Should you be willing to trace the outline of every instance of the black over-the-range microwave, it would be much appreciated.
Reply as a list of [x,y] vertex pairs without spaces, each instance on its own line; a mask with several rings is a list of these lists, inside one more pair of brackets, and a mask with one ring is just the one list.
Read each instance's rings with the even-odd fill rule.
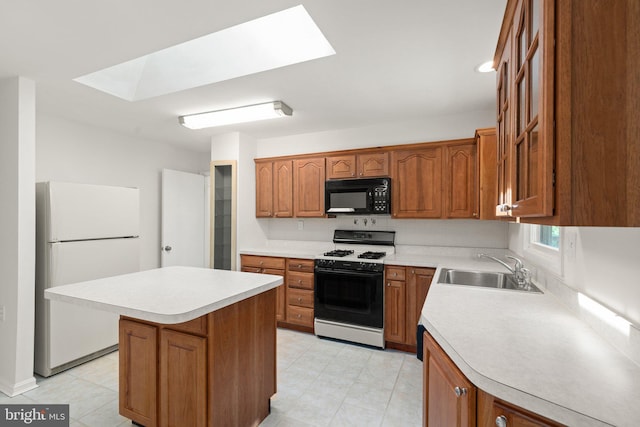
[[391,214],[391,187],[390,178],[366,178],[364,179],[343,179],[326,181],[325,186],[325,197],[326,213],[331,214]]

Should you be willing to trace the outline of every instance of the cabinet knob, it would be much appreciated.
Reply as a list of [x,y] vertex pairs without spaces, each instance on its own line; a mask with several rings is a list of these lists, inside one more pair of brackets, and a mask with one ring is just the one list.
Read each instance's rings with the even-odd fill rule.
[[296,317],[299,319],[302,317],[299,313]]
[[298,268],[302,268],[302,264],[298,264],[297,267]]
[[472,215],[474,218],[479,216],[478,215],[476,212],[475,212],[473,212]]
[[507,212],[511,210],[511,206],[507,204],[502,204],[501,206],[500,204],[498,208],[500,212]]
[[352,177],[355,176],[355,173],[352,172],[351,175]]
[[300,297],[297,298],[298,302],[302,302],[302,298]]
[[501,415],[496,418],[495,423],[496,427],[507,427],[507,418],[503,415]]
[[263,265],[263,262],[265,261],[260,261],[259,264],[262,265]]
[[394,277],[398,275],[397,271],[396,273],[395,271],[393,274]]
[[298,279],[298,284],[302,284],[304,282],[300,279]]
[[390,283],[387,283],[387,287],[390,287]]
[[467,389],[463,387],[462,388],[457,386],[454,389],[454,393],[455,393],[457,397],[465,396],[467,393]]

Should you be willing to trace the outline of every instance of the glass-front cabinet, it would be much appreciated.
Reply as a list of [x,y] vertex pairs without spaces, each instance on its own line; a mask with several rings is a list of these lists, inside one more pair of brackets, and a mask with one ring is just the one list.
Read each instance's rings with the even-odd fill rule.
[[496,53],[497,64],[498,194],[496,214],[500,216],[529,217],[553,215],[553,22],[553,5],[551,1],[539,0],[521,0],[512,3],[513,11],[511,29]]

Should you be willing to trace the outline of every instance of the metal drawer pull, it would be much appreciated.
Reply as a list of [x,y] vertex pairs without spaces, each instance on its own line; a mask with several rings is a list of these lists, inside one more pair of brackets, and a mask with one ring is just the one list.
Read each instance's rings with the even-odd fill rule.
[[454,391],[457,397],[459,397],[463,396],[467,394],[467,389],[463,387],[457,387],[457,385],[454,389]]

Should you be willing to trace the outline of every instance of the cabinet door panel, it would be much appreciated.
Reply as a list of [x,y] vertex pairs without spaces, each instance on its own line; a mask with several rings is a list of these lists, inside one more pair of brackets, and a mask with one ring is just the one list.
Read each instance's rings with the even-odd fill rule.
[[325,167],[324,158],[312,158],[310,159],[298,159],[294,161],[294,215],[297,217],[323,217],[325,209],[324,196],[325,174]]
[[357,170],[360,177],[372,177],[389,176],[389,166],[388,153],[371,153],[369,154],[362,154],[357,156],[357,160],[358,166]]
[[161,331],[160,346],[160,402],[162,426],[171,426],[184,425],[205,427],[207,423],[207,381],[206,338],[200,337],[164,329]]
[[356,155],[348,155],[346,156],[335,156],[326,158],[326,179],[347,178],[356,178]]
[[406,299],[405,282],[399,281],[387,280],[385,288],[385,331],[384,329],[385,340],[398,343],[404,343],[405,339],[406,305]]
[[393,179],[392,183],[393,189],[392,193],[393,203],[393,216],[400,218],[440,218],[442,214],[442,149],[439,147],[428,149],[401,151],[392,153]]
[[424,377],[423,381],[424,391],[424,421],[426,426],[433,427],[447,426],[476,427],[476,388],[466,378],[429,334],[425,332],[423,341],[424,353],[424,362],[423,367]]
[[406,310],[406,343],[413,346],[417,345],[416,332],[420,314],[426,298],[435,270],[428,268],[423,268],[407,267],[406,298],[407,303]]
[[119,410],[120,414],[140,424],[151,427],[157,425],[157,328],[153,326],[128,320],[121,319],[119,323],[119,343],[120,347],[119,356]]
[[273,216],[278,217],[293,217],[293,163],[290,161],[278,161],[273,163]]
[[256,217],[271,217],[273,213],[273,162],[261,162],[256,164]]
[[445,186],[445,205],[447,218],[470,218],[474,217],[476,201],[476,144],[466,144],[464,145],[453,145],[446,147],[445,166],[446,173]]

